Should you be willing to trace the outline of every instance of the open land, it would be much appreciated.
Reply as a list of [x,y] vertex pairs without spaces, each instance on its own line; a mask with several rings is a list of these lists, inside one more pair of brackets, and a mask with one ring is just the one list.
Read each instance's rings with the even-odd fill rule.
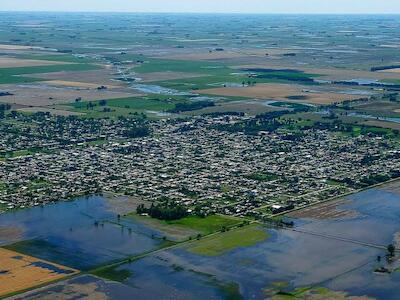
[[63,62],[51,61],[40,60],[20,59],[8,57],[0,57],[0,68],[8,68],[23,67],[42,66],[55,65],[60,64],[64,64]]
[[329,104],[337,102],[341,102],[347,100],[354,100],[360,98],[360,95],[346,95],[337,93],[312,90],[308,87],[304,86],[289,85],[281,84],[258,84],[257,86],[251,87],[244,87],[220,88],[201,90],[197,91],[200,93],[224,96],[237,96],[250,98],[274,100],[283,100],[287,101],[291,99],[291,97],[297,97],[300,99],[295,102],[303,102],[315,104]]
[[19,253],[4,249],[0,249],[0,280],[0,296],[4,296],[15,292],[36,286],[78,273],[77,271],[69,268],[54,264],[28,256],[19,254]]

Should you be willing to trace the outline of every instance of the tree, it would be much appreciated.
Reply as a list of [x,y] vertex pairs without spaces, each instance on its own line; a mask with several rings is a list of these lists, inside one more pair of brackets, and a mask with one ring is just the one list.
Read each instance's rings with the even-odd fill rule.
[[391,244],[387,246],[387,250],[390,256],[393,257],[395,254],[396,249],[394,245],[392,244]]

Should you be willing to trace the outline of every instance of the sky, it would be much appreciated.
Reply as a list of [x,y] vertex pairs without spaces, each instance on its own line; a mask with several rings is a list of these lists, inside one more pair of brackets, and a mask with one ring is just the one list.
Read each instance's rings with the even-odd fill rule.
[[210,13],[321,13],[341,14],[344,13],[376,14],[387,13],[400,13],[400,0],[0,0],[0,11],[66,11],[137,12],[187,12]]

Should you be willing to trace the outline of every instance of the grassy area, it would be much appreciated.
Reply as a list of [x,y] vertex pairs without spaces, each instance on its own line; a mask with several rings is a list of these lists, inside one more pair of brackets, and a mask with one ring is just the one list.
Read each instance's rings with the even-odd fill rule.
[[80,102],[69,104],[74,112],[85,113],[85,117],[99,118],[125,116],[130,116],[143,113],[149,115],[149,117],[156,116],[156,114],[151,112],[164,112],[174,108],[176,103],[181,103],[187,101],[182,97],[176,96],[172,97],[168,96],[158,95],[157,96],[133,97],[113,99],[105,99],[105,105],[100,105],[100,101],[91,101],[92,106],[88,106],[89,102]]
[[268,105],[276,107],[281,107],[293,109],[301,109],[309,106],[300,103],[284,102],[272,102]]
[[8,152],[4,154],[0,154],[0,158],[6,159],[11,158],[21,157],[24,156],[31,155],[35,152],[33,152],[29,150],[17,150],[19,151],[14,151]]
[[221,292],[224,295],[225,299],[232,300],[241,300],[244,298],[243,297],[240,292],[240,288],[238,284],[233,282],[229,283],[215,282],[214,284]]
[[344,299],[349,299],[352,297],[348,297],[346,293],[333,291],[324,287],[298,287],[291,291],[284,291],[282,290],[277,292],[274,296],[268,299],[277,300],[306,299],[341,299],[346,300]]
[[248,247],[256,244],[263,241],[269,237],[265,230],[259,228],[258,225],[251,225],[239,229],[225,232],[213,237],[207,238],[189,246],[187,249],[189,252],[200,255],[209,256],[218,256],[239,247]]
[[199,234],[205,235],[217,232],[225,228],[229,228],[241,224],[242,220],[236,218],[224,216],[214,215],[203,218],[195,216],[189,216],[179,220],[169,221],[160,220],[145,216],[140,216],[135,213],[131,213],[126,216],[126,218],[143,223],[150,227],[155,229],[166,235],[170,239],[177,241],[182,241],[191,237],[194,238]]
[[22,83],[27,82],[40,81],[41,79],[27,77],[25,76],[18,76],[21,75],[43,73],[57,72],[62,71],[84,71],[98,69],[101,67],[95,65],[89,64],[64,64],[62,65],[39,66],[29,67],[5,68],[0,68],[0,84]]
[[135,66],[135,71],[140,73],[163,72],[167,71],[180,72],[200,73],[204,74],[208,74],[212,70],[217,70],[225,67],[222,64],[214,62],[194,61],[173,60],[163,59],[159,59],[145,58],[141,57],[140,59],[146,62],[136,67]]
[[126,269],[118,270],[116,269],[121,266],[109,266],[111,267],[106,267],[94,270],[94,271],[90,273],[92,274],[99,277],[118,282],[122,282],[129,278],[132,274],[132,272]]
[[32,155],[36,153],[51,153],[51,151],[44,149],[38,149],[33,148],[29,149],[26,149],[14,151],[4,152],[6,153],[0,153],[0,159],[7,160],[5,159],[21,157],[29,155]]
[[236,84],[240,85],[247,82],[264,83],[288,83],[297,82],[300,80],[309,80],[312,84],[312,77],[319,76],[315,74],[308,74],[293,70],[293,71],[288,70],[282,71],[279,70],[266,72],[257,72],[258,78],[249,78],[247,74],[251,71],[243,71],[232,69],[225,65],[219,62],[197,61],[188,61],[161,59],[142,58],[141,56],[140,60],[146,61],[138,67],[135,67],[135,71],[139,73],[162,72],[168,71],[194,73],[200,74],[198,77],[159,81],[152,83],[165,87],[180,90],[190,90],[205,89],[215,87],[221,87],[225,84]]
[[38,189],[50,187],[52,184],[49,182],[45,180],[41,179],[37,179],[35,180],[30,182],[28,188],[30,190],[36,190]]
[[231,84],[236,84],[237,86],[241,86],[243,82],[247,84],[249,80],[252,83],[290,83],[290,81],[286,80],[270,78],[250,78],[244,74],[233,73],[236,71],[232,69],[220,69],[216,75],[212,73],[216,71],[211,69],[210,74],[200,77],[181,79],[169,80],[165,81],[153,82],[155,84],[165,87],[183,91],[216,88]]
[[[171,109],[174,107],[174,103],[180,102],[184,101],[180,98],[173,98],[165,96],[159,95],[161,96],[149,97],[134,97],[122,98],[106,100],[106,106],[114,108],[122,108],[130,110],[138,111],[149,110],[161,111]],[[86,102],[80,102],[71,104],[75,109],[80,110],[86,111],[88,103]],[[99,107],[99,101],[92,101],[92,103]]]
[[198,231],[204,234],[208,234],[216,232],[220,230],[224,227],[228,228],[234,226],[239,225],[242,221],[236,218],[218,215],[213,215],[203,218],[195,216],[190,216],[179,220],[169,221],[164,221],[169,225],[181,226],[187,228]]
[[2,181],[0,179],[0,192],[6,189],[7,188],[6,184]]

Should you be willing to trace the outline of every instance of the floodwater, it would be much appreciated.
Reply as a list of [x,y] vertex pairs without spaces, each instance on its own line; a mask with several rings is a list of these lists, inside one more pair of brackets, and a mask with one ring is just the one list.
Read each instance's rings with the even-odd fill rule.
[[[158,233],[133,221],[119,225],[117,215],[112,209],[109,203],[105,198],[97,196],[87,197],[68,202],[60,202],[50,205],[8,212],[0,215],[0,237],[0,245],[4,246],[17,242],[15,250],[44,259],[79,269],[87,269],[106,262],[151,250],[157,248],[161,243],[161,239],[156,238]],[[7,232],[7,228],[12,228],[12,232],[17,232],[20,234],[1,234]]]
[[392,117],[393,118],[387,117],[383,117],[370,115],[366,114],[358,113],[350,113],[347,115],[352,116],[359,117],[369,119],[378,120],[383,121],[396,123],[400,123],[400,118]]
[[180,96],[187,96],[194,95],[191,93],[178,91],[178,90],[163,87],[158,85],[142,84],[135,84],[131,85],[131,88],[139,91],[144,93],[155,94],[167,95]]
[[[120,269],[130,270],[133,274],[124,284],[137,287],[144,295],[152,295],[152,287],[157,286],[167,294],[171,285],[190,289],[196,293],[198,287],[193,285],[193,281],[206,287],[224,291],[220,286],[234,285],[244,299],[264,299],[281,289],[288,291],[300,287],[317,286],[345,292],[349,295],[365,296],[378,299],[397,299],[400,292],[400,273],[384,274],[377,274],[373,271],[380,266],[388,266],[384,258],[386,254],[384,247],[393,241],[395,234],[399,231],[400,207],[400,193],[390,188],[375,188],[347,197],[348,201],[339,208],[357,212],[340,219],[321,220],[317,219],[307,219],[295,220],[295,230],[269,229],[265,228],[270,237],[265,241],[250,247],[236,249],[216,257],[204,256],[191,253],[184,248],[168,250],[120,267]],[[285,287],[276,289],[276,283],[283,283]],[[377,262],[377,256],[383,257],[382,262]],[[208,281],[203,278],[213,278]]]
[[[266,240],[249,247],[240,247],[217,256],[205,256],[190,252],[190,245],[154,253],[131,263],[120,266],[116,270],[129,270],[131,275],[121,283],[114,283],[91,276],[83,276],[73,280],[90,282],[95,289],[89,293],[93,296],[100,292],[107,295],[108,299],[126,299],[126,295],[140,299],[241,299],[267,299],[279,291],[289,291],[301,287],[323,287],[336,291],[344,292],[348,295],[372,297],[364,299],[380,299],[397,300],[400,293],[400,273],[378,274],[373,271],[380,266],[390,267],[385,258],[386,253],[385,246],[392,242],[399,229],[400,209],[399,182],[387,186],[368,190],[346,197],[347,201],[339,203],[337,209],[352,211],[336,219],[322,219],[312,218],[294,219],[296,226],[292,229],[273,229],[259,226],[270,235]],[[36,300],[51,292],[56,296],[72,292],[65,287],[71,283],[65,282],[36,292]],[[90,209],[91,204],[84,200],[77,203],[83,213],[91,211],[93,216],[102,215],[106,210],[99,205],[100,209]],[[29,210],[17,212],[19,223],[29,224],[38,220],[24,216]],[[57,218],[57,211],[47,211],[46,216],[51,212],[52,220]],[[122,252],[125,246],[116,244],[114,248]],[[111,237],[113,239],[126,241],[126,238]],[[124,245],[134,246],[129,240]],[[382,256],[382,261],[378,263],[377,256]],[[91,221],[85,227],[92,227]],[[36,211],[33,215],[41,216]],[[89,198],[89,202],[97,198]]]

